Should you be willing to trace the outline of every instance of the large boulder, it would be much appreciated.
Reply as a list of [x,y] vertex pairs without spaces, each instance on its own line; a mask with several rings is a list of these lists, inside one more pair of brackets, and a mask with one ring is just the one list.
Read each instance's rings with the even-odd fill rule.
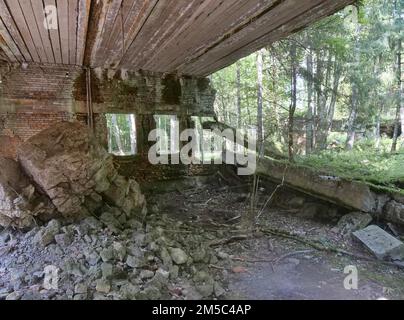
[[55,213],[55,208],[46,197],[38,193],[33,185],[22,171],[18,163],[12,159],[0,157],[0,225],[6,227],[28,228],[35,224],[37,219],[42,220],[46,220]]
[[18,152],[18,158],[21,165],[27,174],[51,200],[59,212],[66,218],[78,218],[93,213],[101,212],[105,204],[119,208],[129,216],[146,213],[145,200],[136,181],[119,176],[113,164],[113,158],[98,142],[87,126],[78,122],[61,122],[45,130],[31,138],[20,146]]

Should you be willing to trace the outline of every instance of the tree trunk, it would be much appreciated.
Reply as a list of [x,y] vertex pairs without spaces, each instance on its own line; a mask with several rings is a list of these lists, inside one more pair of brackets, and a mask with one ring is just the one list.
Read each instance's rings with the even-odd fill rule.
[[[352,83],[351,109],[348,122],[348,126],[346,144],[346,150],[352,150],[355,142],[355,138],[356,132],[355,127],[358,113],[359,101],[359,90],[357,80],[353,78]],[[360,62],[360,42],[359,44],[360,26],[358,22],[355,34],[356,38],[355,51],[355,65],[358,69]]]
[[136,127],[135,116],[134,114],[130,114],[128,118],[129,126],[130,130],[131,148],[131,154],[136,154]]
[[263,141],[263,54],[261,49],[257,54],[257,136],[258,148],[260,148]]
[[355,127],[357,116],[357,97],[356,86],[354,86],[352,95],[351,100],[351,108],[349,117],[348,122],[347,136],[346,145],[346,149],[351,150],[352,150],[355,142],[355,138],[356,132]]
[[380,149],[381,139],[381,115],[383,108],[383,106],[380,106],[379,109],[376,119],[376,127],[375,134],[376,138],[375,147],[378,151]]
[[118,128],[117,116],[116,114],[112,114],[111,119],[112,127],[115,139],[116,144],[118,148],[119,154],[122,155],[124,154],[121,140],[119,126]]
[[237,62],[236,65],[236,78],[237,96],[237,127],[240,129],[242,127],[241,110],[241,77],[240,62]]
[[401,135],[404,136],[404,105],[402,97],[403,86],[401,76],[402,71],[401,64],[401,58],[402,42],[399,38],[397,48],[396,67],[397,87],[396,102],[397,100],[396,114],[393,139],[392,152],[397,152],[398,139],[400,135],[399,131],[400,129],[400,121],[401,123]]
[[294,115],[296,110],[297,102],[297,60],[296,49],[296,45],[293,41],[291,48],[290,54],[291,62],[291,101],[289,110],[288,131],[288,147],[289,161],[292,162],[294,161]]
[[308,74],[307,83],[307,92],[308,106],[306,118],[306,154],[310,155],[313,149],[314,125],[314,112],[313,89],[313,57],[312,50],[310,47],[308,50],[307,59],[306,64],[307,62],[307,70]]
[[[331,132],[333,124],[335,112],[335,108],[337,99],[341,75],[342,71],[341,67],[337,61],[335,61],[334,70],[334,75],[333,90],[331,95],[331,99],[328,111],[327,119],[327,123],[325,133],[325,142],[327,142],[329,133]],[[326,149],[327,145],[325,144],[322,149]]]

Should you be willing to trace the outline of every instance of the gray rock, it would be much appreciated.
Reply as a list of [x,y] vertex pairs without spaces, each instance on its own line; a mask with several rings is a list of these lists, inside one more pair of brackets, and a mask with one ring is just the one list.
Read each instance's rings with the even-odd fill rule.
[[128,283],[120,287],[120,293],[123,297],[125,299],[130,300],[134,300],[136,299],[136,295],[140,292],[140,287],[132,284],[130,283]]
[[136,294],[136,299],[139,300],[156,300],[160,299],[162,295],[159,289],[153,286],[148,286],[150,287],[145,288],[145,290],[140,292]]
[[203,298],[207,298],[211,296],[214,292],[214,284],[212,283],[209,283],[205,284],[200,284],[195,287],[197,291],[197,292],[201,294]]
[[145,280],[150,279],[154,277],[154,272],[149,270],[142,270],[139,276],[141,278],[139,279]]
[[366,248],[380,260],[390,259],[395,260],[400,260],[404,259],[404,245],[403,243],[386,232],[379,227],[374,225],[371,225],[365,229],[357,231],[353,233],[354,238],[361,242]]
[[119,222],[112,213],[108,212],[104,212],[100,217],[100,220],[106,225],[107,225],[110,230],[115,233],[119,233],[120,229],[121,229],[121,225]]
[[107,262],[108,262],[114,259],[114,252],[113,248],[109,247],[107,248],[102,249],[100,253],[100,258],[101,256],[102,261]]
[[371,215],[366,213],[358,212],[354,212],[346,215],[341,218],[338,223],[336,227],[336,231],[340,233],[345,235],[365,228],[371,223],[373,219]]
[[1,246],[7,243],[10,239],[10,233],[6,230],[4,230],[0,232],[0,246]]
[[103,226],[103,223],[98,220],[94,217],[88,217],[82,221],[82,223],[87,225],[90,228],[94,230],[101,230]]
[[100,293],[108,294],[111,290],[111,285],[109,281],[105,279],[98,279],[96,282],[96,291]]
[[90,265],[91,266],[95,266],[100,260],[100,255],[94,250],[89,250],[84,253],[86,260]]
[[162,247],[160,251],[160,257],[163,262],[163,264],[167,267],[169,267],[173,264],[171,256],[167,248],[163,247]]
[[[88,292],[88,288],[86,284],[82,283],[79,283],[75,285],[74,292],[77,295],[84,295],[85,297],[86,300]],[[83,300],[83,299],[79,299],[82,300]]]
[[62,234],[58,234],[54,237],[57,244],[63,247],[68,247],[72,242],[71,236],[67,234],[63,233]]
[[182,249],[178,248],[169,248],[169,252],[171,257],[175,264],[180,265],[184,264],[188,261],[188,257],[187,255]]
[[214,285],[214,292],[215,296],[219,298],[223,296],[226,292],[220,284],[221,283],[215,282]]
[[101,266],[102,277],[105,279],[109,279],[113,276],[114,272],[114,266],[112,264],[108,263],[102,263]]
[[120,261],[124,261],[127,253],[126,247],[119,242],[114,242],[113,245],[114,254],[115,258],[116,258]]
[[404,204],[394,201],[390,201],[385,207],[384,211],[385,219],[388,221],[396,223],[402,225],[404,225]]
[[170,278],[170,279],[174,280],[178,278],[179,274],[179,267],[177,265],[173,265],[169,268]]
[[136,257],[129,255],[128,254],[126,261],[126,265],[127,265],[131,268],[136,268],[138,264],[138,259]]
[[8,295],[7,295],[5,299],[8,300],[20,300],[23,294],[21,293],[23,292],[19,292],[15,291],[13,292]]

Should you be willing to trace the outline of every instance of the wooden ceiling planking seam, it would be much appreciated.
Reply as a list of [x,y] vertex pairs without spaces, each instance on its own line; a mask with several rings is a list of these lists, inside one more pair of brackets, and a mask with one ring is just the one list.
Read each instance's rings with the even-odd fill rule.
[[[98,67],[97,62],[96,64],[98,53],[99,47],[102,40],[102,36],[104,33],[104,28],[106,16],[110,5],[110,1],[102,1],[96,3],[97,7],[100,12],[95,13],[98,17],[96,25],[94,30],[91,30],[91,33],[94,33],[93,38],[95,38],[90,40],[94,42],[89,46],[89,54],[88,58],[85,58],[88,63],[92,67]],[[94,2],[91,3],[95,8]],[[91,21],[94,22],[94,20]]]
[[[9,50],[7,46],[3,47],[1,36],[0,37],[0,63],[4,62],[9,63],[15,62],[16,61],[14,56],[11,51],[7,53],[2,49],[7,48]],[[11,56],[9,55],[11,52]],[[1,67],[1,63],[0,65]]]
[[145,68],[149,67],[152,69],[153,67],[156,62],[156,56],[158,57],[160,54],[162,52],[173,43],[176,42],[178,38],[180,38],[182,33],[189,28],[192,23],[192,21],[195,21],[198,16],[200,16],[210,3],[209,0],[202,0],[199,5],[192,14],[183,25],[174,32],[173,32],[171,36],[172,42],[168,41],[154,52],[149,58],[145,65]]
[[121,8],[122,0],[112,0],[106,12],[102,33],[100,35],[100,39],[95,58],[95,65],[99,66],[103,66],[107,58],[107,51],[108,45],[112,32],[117,20]]
[[178,5],[178,1],[172,0],[167,0],[163,1],[158,1],[155,6],[146,19],[144,19],[144,22],[140,28],[138,33],[128,49],[125,54],[121,62],[121,66],[124,68],[128,68],[133,66],[135,68],[139,68],[132,59],[136,57],[140,50],[146,47],[150,40],[155,38],[157,33],[161,30],[161,26],[167,22],[167,19],[173,11]]
[[61,49],[62,58],[63,64],[69,64],[69,29],[68,0],[56,0],[57,9],[58,23],[58,27]]
[[103,62],[104,67],[108,68],[110,67],[114,68],[115,66],[111,62],[111,58],[118,56],[123,56],[126,45],[125,44],[125,40],[132,24],[134,23],[136,16],[133,15],[139,15],[140,11],[137,7],[140,1],[134,0],[123,0],[116,20],[106,45],[106,51],[105,58]]
[[139,52],[136,57],[132,57],[132,62],[145,68],[147,63],[151,58],[151,57],[158,49],[162,47],[167,43],[173,40],[175,35],[175,30],[180,28],[192,15],[192,11],[195,11],[197,5],[200,4],[200,0],[196,0],[190,1],[191,0],[177,1],[178,5],[178,11],[175,7],[167,20],[167,24],[162,23],[160,29],[162,32],[157,31],[154,35],[155,37],[150,39],[148,43],[145,45],[145,49]]
[[[10,36],[13,41],[8,42],[8,47],[12,49],[12,42],[17,46],[19,51],[23,57],[25,61],[29,62],[34,60],[33,59],[17,27],[6,3],[5,0],[0,0],[0,7],[1,17],[2,21]],[[6,40],[7,37],[6,34],[3,34],[3,38]]]
[[[62,52],[60,41],[59,28],[59,18],[57,14],[56,16],[58,28],[57,30],[48,28],[48,33],[49,37],[52,47],[54,58],[55,63],[57,64],[61,64],[63,63]],[[57,5],[56,0],[43,0],[44,7],[45,6],[52,6],[56,8],[57,8]]]
[[[190,69],[197,70],[205,65],[218,60],[224,56],[243,47],[249,43],[278,28],[288,21],[295,18],[304,12],[326,1],[324,0],[311,0],[310,2],[306,2],[293,0],[287,0],[285,1],[277,1],[272,9],[265,13],[263,16],[249,24],[232,35],[225,38],[207,51],[203,55],[196,57],[192,60],[184,63],[178,67],[179,72],[187,73]],[[294,15],[289,15],[291,11]]]
[[[324,16],[335,12],[355,0],[219,0],[81,0],[0,0],[0,45],[3,59],[41,63],[61,64],[134,70],[145,70],[157,72],[196,75],[207,75],[282,37],[291,33]],[[58,30],[42,28],[45,17],[44,9],[45,5],[53,5],[57,8]]]
[[[119,38],[117,43],[120,49],[120,53],[118,50],[118,56],[114,57],[112,56],[108,58],[107,63],[108,65],[117,67],[123,67],[122,63],[129,49],[136,40],[137,37],[141,31],[145,23],[152,13],[157,5],[159,0],[146,0],[141,2],[142,4],[139,9],[137,5],[132,8],[132,14],[128,18],[129,20],[132,16],[134,17],[133,22],[128,29],[124,29],[129,31],[127,31],[123,41]],[[140,3],[137,0],[136,4]]]
[[15,62],[19,61],[20,62],[24,61],[24,58],[21,53],[17,46],[11,37],[0,16],[0,47],[8,58],[9,62]]
[[[176,69],[183,70],[184,66],[187,66],[191,64],[197,64],[202,61],[205,61],[208,56],[210,59],[213,54],[222,54],[217,52],[222,48],[223,44],[236,44],[239,42],[246,40],[245,35],[250,39],[254,37],[256,33],[265,32],[263,26],[268,23],[267,29],[277,21],[279,20],[279,12],[282,12],[282,9],[290,9],[295,6],[296,0],[275,0],[270,3],[270,6],[261,11],[261,12],[250,19],[246,19],[243,24],[232,29],[229,33],[225,34],[216,42],[196,53],[188,57],[181,62],[181,64],[176,65]],[[307,5],[307,2],[300,1],[299,5]],[[294,8],[294,12],[298,12],[298,5]],[[317,1],[322,1],[320,0],[311,0],[310,3]],[[290,13],[283,13],[287,15]]]
[[48,63],[56,63],[52,45],[49,33],[44,24],[45,18],[43,3],[42,1],[32,0],[31,1],[31,5],[37,26],[45,53],[46,54]]
[[[209,0],[204,4],[200,2],[199,10],[195,10],[195,14],[190,17],[190,21],[189,28],[183,25],[182,31],[179,32],[177,38],[174,38],[173,42],[169,48],[172,48],[171,52],[167,52],[163,55],[156,57],[154,56],[150,58],[149,64],[151,69],[153,69],[153,64],[157,63],[159,65],[163,64],[169,68],[170,68],[169,62],[179,56],[186,54],[187,48],[184,44],[192,43],[192,41],[197,41],[198,38],[208,35],[210,31],[206,30],[203,34],[200,32],[203,27],[203,23],[206,19],[211,18],[213,22],[213,18],[220,8],[224,8],[229,9],[232,4],[236,1],[242,1],[240,0],[235,0],[221,1]],[[190,37],[191,30],[196,28],[198,29],[198,33]],[[153,63],[153,59],[158,61]],[[181,45],[181,39],[183,43]]]
[[356,0],[345,0],[344,2],[334,3],[331,6],[325,2],[322,3],[306,12],[306,13],[310,13],[310,17],[309,21],[304,15],[300,15],[289,21],[280,28],[278,28],[253,41],[244,47],[232,52],[228,55],[206,66],[200,68],[199,70],[193,69],[187,70],[198,76],[207,76],[234,63],[238,60],[260,49],[269,44],[277,41],[281,39],[286,35],[292,34],[304,28],[309,24],[313,22],[321,19],[337,11],[342,9],[346,6],[354,3]]
[[89,17],[90,14],[91,0],[79,0],[78,17],[77,26],[76,49],[76,65],[83,65],[84,61],[85,47],[88,29]]
[[31,4],[31,0],[18,0],[25,22],[32,40],[32,42],[40,59],[40,62],[46,63],[51,62],[48,58],[40,33],[35,15]]
[[[19,0],[5,0],[17,28],[23,39],[34,62],[45,62],[44,53],[43,51],[38,51],[38,49],[34,42],[31,32],[30,27],[27,22],[25,17]],[[31,20],[31,25],[33,22]]]
[[[164,57],[159,57],[162,59],[162,63],[170,69],[176,69],[178,65],[186,59],[190,59],[198,54],[202,51],[216,43],[226,34],[246,21],[250,20],[252,15],[260,14],[264,10],[272,3],[267,0],[255,1],[250,1],[234,0],[216,4],[215,10],[209,10],[200,15],[197,20],[193,21],[191,27],[178,41],[177,47],[171,45],[171,51],[164,54],[169,60]],[[176,50],[179,46],[181,49],[181,53],[176,55]]]
[[76,65],[77,47],[77,33],[78,27],[77,29],[78,19],[78,0],[68,0],[68,21],[69,55],[69,64],[72,65]]

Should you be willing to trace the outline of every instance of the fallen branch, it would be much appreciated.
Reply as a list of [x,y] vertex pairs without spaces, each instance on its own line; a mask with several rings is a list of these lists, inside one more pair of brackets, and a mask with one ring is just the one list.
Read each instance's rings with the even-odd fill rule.
[[216,247],[218,246],[227,244],[239,241],[244,241],[250,238],[246,235],[236,235],[238,236],[233,236],[229,238],[225,239],[218,240],[213,242],[208,245],[211,247]]
[[349,256],[357,259],[366,261],[374,263],[378,263],[386,265],[393,266],[401,268],[404,268],[392,262],[376,260],[370,257],[353,253],[330,245],[325,245],[321,243],[312,240],[308,240],[301,237],[293,234],[285,230],[282,230],[270,228],[260,228],[260,231],[265,234],[289,239],[296,241],[309,246],[319,251],[321,251]]

